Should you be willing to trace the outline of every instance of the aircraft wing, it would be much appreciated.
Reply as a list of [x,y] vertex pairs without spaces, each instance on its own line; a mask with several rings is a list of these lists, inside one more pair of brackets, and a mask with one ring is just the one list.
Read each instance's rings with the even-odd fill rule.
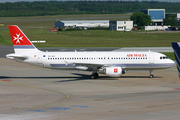
[[[83,66],[89,68],[87,69],[98,70],[104,67],[114,66],[116,65],[108,64],[103,64],[89,63],[70,63],[73,64],[76,66]],[[68,64],[70,64],[69,62]]]

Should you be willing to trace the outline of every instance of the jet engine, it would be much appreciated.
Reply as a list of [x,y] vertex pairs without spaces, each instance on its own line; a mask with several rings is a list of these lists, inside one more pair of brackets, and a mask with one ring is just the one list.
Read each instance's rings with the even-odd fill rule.
[[120,77],[123,73],[123,71],[121,67],[108,67],[105,69],[105,73],[107,76],[114,77]]

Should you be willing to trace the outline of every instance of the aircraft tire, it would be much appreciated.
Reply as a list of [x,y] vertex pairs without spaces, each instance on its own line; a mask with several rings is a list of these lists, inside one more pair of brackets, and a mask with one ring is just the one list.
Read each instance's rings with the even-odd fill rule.
[[97,79],[98,77],[98,73],[95,73],[91,75],[90,78],[93,79]]
[[151,75],[148,77],[153,78],[154,78],[154,75]]

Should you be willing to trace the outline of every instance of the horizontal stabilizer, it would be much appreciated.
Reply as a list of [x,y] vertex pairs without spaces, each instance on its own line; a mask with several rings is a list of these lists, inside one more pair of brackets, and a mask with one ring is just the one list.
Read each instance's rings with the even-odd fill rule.
[[12,59],[16,58],[23,59],[27,59],[28,57],[24,55],[12,54],[8,54],[7,53],[6,58]]

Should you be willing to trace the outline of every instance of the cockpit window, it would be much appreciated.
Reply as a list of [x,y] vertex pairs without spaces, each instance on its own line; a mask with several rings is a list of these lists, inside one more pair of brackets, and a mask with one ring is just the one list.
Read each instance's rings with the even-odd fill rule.
[[168,57],[166,56],[161,56],[160,59],[168,59]]

